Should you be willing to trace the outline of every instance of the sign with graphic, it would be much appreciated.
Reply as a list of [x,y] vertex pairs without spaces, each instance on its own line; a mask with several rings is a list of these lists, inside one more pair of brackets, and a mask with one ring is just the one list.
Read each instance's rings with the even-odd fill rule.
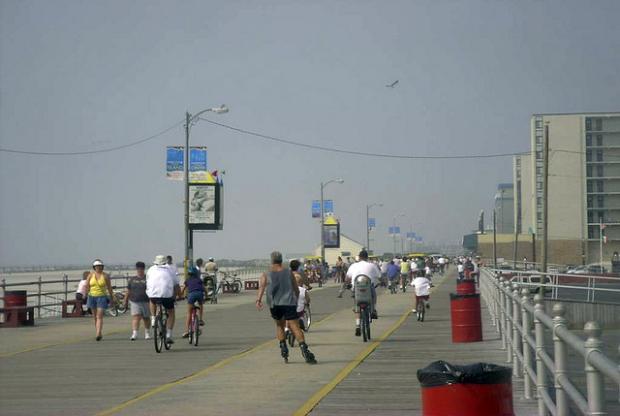
[[209,184],[191,184],[189,187],[189,225],[191,230],[221,230],[223,227],[223,186],[217,183]]
[[337,222],[336,224],[323,224],[323,244],[325,248],[340,248],[340,226]]
[[407,232],[406,234],[406,238],[410,241],[412,241],[416,239],[416,233],[414,232]]
[[[324,215],[325,215],[329,213],[334,213],[334,205],[333,200],[324,200],[323,203],[323,211]],[[315,218],[319,218],[321,217],[320,208],[320,201],[318,200],[313,200],[312,203],[312,217]]]
[[368,218],[368,228],[371,229],[376,227],[376,223],[375,218]]
[[390,226],[389,229],[389,234],[392,235],[399,235],[400,233],[400,227],[398,226]]
[[[209,173],[207,170],[207,147],[190,147],[189,181],[192,183],[207,183],[209,178]],[[184,180],[184,146],[168,146],[166,153],[166,175],[168,179],[175,180]]]

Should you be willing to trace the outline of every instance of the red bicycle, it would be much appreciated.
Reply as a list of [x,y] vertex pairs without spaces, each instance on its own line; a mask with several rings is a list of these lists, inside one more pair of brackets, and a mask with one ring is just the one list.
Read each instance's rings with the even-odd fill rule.
[[199,327],[200,325],[200,320],[199,316],[201,307],[197,300],[193,305],[191,312],[190,319],[190,325],[188,329],[189,337],[188,336],[190,345],[198,346],[199,338],[201,331]]

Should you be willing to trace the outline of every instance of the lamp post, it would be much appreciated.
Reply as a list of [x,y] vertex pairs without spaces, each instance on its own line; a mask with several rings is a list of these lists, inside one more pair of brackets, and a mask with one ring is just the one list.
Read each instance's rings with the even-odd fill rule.
[[184,262],[184,273],[186,278],[190,260],[193,256],[193,241],[189,227],[189,177],[190,149],[189,145],[190,139],[190,128],[193,123],[197,122],[199,116],[207,112],[212,112],[218,114],[227,113],[229,110],[227,106],[223,105],[219,107],[208,108],[193,115],[186,111],[185,135],[184,170],[185,205],[185,216],[184,221],[185,239]]
[[379,203],[372,203],[374,204],[366,205],[366,218],[367,238],[367,244],[366,248],[370,253],[369,235],[370,231],[369,220],[369,212],[370,208],[377,206],[379,207],[383,207],[383,204]]
[[[326,182],[321,182],[321,196],[320,207],[321,217],[320,236],[321,258],[321,262],[325,262],[325,252],[323,232],[324,220],[324,188],[331,183],[337,183],[341,184],[345,181],[341,178],[333,179]],[[321,263],[321,268],[323,265]]]

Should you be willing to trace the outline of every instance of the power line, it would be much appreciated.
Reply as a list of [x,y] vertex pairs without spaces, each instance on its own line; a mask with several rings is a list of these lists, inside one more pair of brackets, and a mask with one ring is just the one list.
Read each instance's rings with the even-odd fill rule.
[[74,152],[42,152],[18,150],[16,149],[0,148],[0,152],[19,154],[42,156],[72,156],[94,154],[111,152],[135,146],[154,139],[168,132],[182,124],[185,120],[181,120],[173,125],[153,135],[130,143],[105,149],[93,150]]
[[492,158],[526,155],[532,152],[521,152],[511,153],[489,154],[459,155],[432,155],[423,156],[403,155],[365,152],[322,146],[308,144],[271,136],[264,134],[232,126],[214,121],[206,118],[200,117],[200,119],[214,125],[234,131],[242,134],[249,135],[276,142],[301,147],[322,151],[361,156],[370,157],[401,159],[469,159]]

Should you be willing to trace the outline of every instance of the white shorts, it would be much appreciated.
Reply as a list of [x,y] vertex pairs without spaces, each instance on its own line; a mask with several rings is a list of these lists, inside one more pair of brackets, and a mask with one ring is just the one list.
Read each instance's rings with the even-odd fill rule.
[[130,301],[129,304],[130,302],[131,315],[134,316],[138,315],[143,317],[144,318],[149,318],[150,316],[149,302],[136,302]]

